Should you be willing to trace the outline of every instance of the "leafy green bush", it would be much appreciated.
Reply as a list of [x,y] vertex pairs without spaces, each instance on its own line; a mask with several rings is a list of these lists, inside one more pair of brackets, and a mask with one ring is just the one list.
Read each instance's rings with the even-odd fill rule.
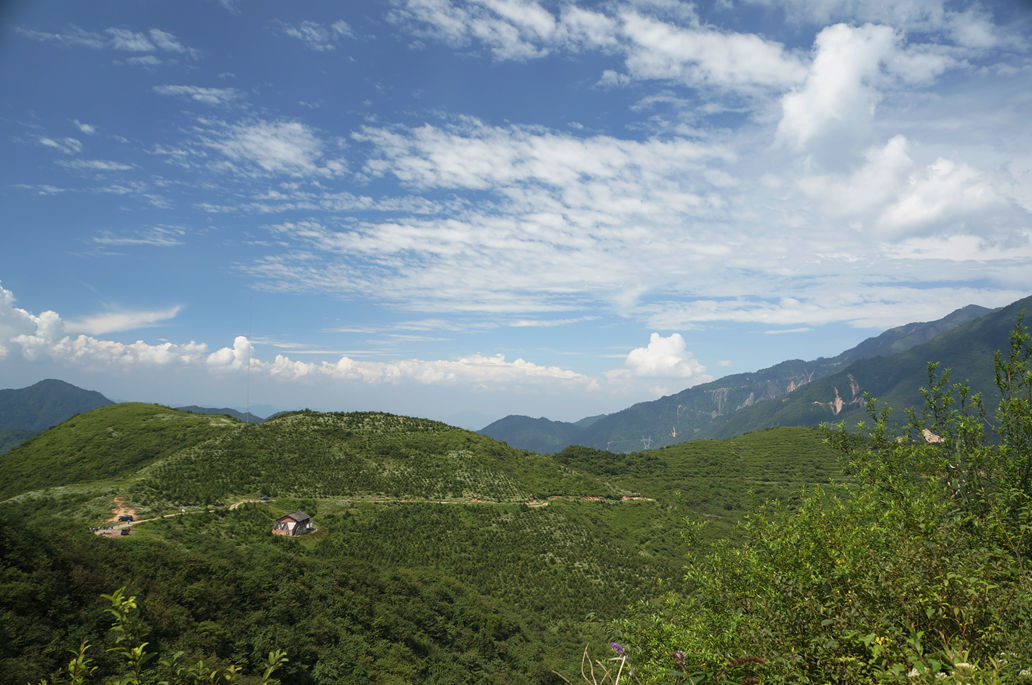
[[842,426],[828,434],[829,442],[849,452],[857,483],[845,493],[812,488],[795,511],[773,503],[742,522],[737,542],[719,541],[706,553],[693,556],[685,572],[683,592],[639,605],[633,615],[621,623],[630,660],[646,682],[959,682],[970,683],[1032,682],[1032,645],[1027,636],[1032,619],[1032,579],[1028,569],[1032,535],[1032,342],[1020,318],[1011,336],[1008,357],[996,356],[995,375],[1001,398],[994,413],[985,412],[981,398],[930,364],[923,412],[910,412],[908,425],[897,429],[888,424],[889,411],[868,400],[873,423],[860,426],[859,436],[846,433]]

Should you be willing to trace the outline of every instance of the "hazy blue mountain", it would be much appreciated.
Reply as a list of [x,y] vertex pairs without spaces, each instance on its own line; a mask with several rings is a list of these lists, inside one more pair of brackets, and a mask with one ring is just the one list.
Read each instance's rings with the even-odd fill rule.
[[50,427],[58,424],[79,413],[113,403],[99,392],[86,390],[60,380],[47,379],[25,388],[0,390],[0,453],[5,452],[20,443]]
[[192,413],[214,415],[228,415],[242,422],[249,423],[262,423],[265,419],[250,412],[245,413],[231,408],[215,408],[203,407],[195,405],[188,406],[176,407],[178,410]]
[[[936,321],[913,323],[893,328],[833,357],[809,361],[791,360],[755,372],[730,375],[653,401],[636,404],[624,410],[575,423],[558,422],[512,415],[493,423],[479,431],[518,448],[555,450],[573,444],[623,452],[670,445],[696,438],[735,435],[777,424],[768,422],[770,409],[765,403],[788,395],[821,379],[838,374],[861,360],[882,358],[907,351],[958,327],[990,314],[993,310],[970,304]],[[826,419],[814,420],[818,412],[795,408],[791,414],[784,414],[787,425],[812,425]],[[765,409],[747,412],[746,418],[736,418],[742,412],[756,405],[764,405]],[[834,395],[821,401],[835,402]]]
[[568,445],[575,444],[586,427],[592,425],[583,426],[576,423],[553,421],[543,417],[535,418],[517,415],[511,415],[490,424],[478,432],[504,442],[513,447],[530,450],[544,454],[558,452]]
[[924,402],[919,389],[928,385],[927,364],[931,361],[940,363],[939,371],[950,369],[951,382],[968,382],[973,392],[981,392],[993,407],[998,396],[993,377],[993,356],[998,349],[1005,357],[1009,348],[1009,335],[1022,311],[1032,312],[1032,296],[958,326],[926,342],[894,355],[860,360],[838,373],[820,379],[781,398],[750,407],[729,418],[721,425],[712,427],[704,437],[730,436],[768,426],[803,426],[829,422],[845,421],[847,425],[866,418],[863,403],[865,392],[899,411],[907,407],[921,408]]

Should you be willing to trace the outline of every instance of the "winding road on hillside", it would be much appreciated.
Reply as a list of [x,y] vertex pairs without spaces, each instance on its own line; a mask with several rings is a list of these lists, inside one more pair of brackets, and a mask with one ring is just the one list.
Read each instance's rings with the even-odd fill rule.
[[[395,503],[470,504],[499,505],[521,504],[534,508],[547,507],[551,502],[561,499],[577,499],[585,501],[602,502],[655,501],[653,498],[623,495],[620,499],[605,498],[597,496],[563,495],[553,495],[544,500],[516,500],[512,501],[486,500],[477,498],[444,500],[400,497],[386,497],[374,495],[360,495],[341,498],[331,498],[332,501]],[[111,515],[102,527],[90,528],[96,535],[108,537],[121,536],[121,531],[136,525],[173,517],[213,511],[224,507],[209,507],[188,510],[183,507],[180,512],[173,512],[153,517],[125,522],[118,521],[119,516],[129,515],[135,517],[138,510],[125,504],[124,497],[115,497]],[[276,500],[270,499],[251,499],[238,500],[224,508],[234,510],[247,503],[268,503]]]

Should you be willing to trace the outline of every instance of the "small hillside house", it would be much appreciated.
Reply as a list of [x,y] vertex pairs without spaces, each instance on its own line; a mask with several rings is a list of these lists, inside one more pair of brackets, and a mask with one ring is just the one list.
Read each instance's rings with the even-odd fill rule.
[[311,532],[315,532],[315,528],[310,517],[302,511],[296,511],[278,518],[274,524],[272,530],[273,534],[295,537]]

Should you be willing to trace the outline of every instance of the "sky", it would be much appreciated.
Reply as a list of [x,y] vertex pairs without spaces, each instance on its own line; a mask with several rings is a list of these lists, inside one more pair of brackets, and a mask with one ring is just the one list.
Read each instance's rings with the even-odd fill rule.
[[44,378],[60,378],[119,400],[255,409],[380,410],[439,419],[474,429],[511,413],[570,420],[617,410],[733,373],[757,370],[786,359],[832,356],[894,325],[937,319],[964,305],[1003,306],[1032,291],[1032,3],[925,0],[611,0],[364,0],[282,3],[218,0],[62,2],[4,1],[0,15],[0,387],[23,387]]

